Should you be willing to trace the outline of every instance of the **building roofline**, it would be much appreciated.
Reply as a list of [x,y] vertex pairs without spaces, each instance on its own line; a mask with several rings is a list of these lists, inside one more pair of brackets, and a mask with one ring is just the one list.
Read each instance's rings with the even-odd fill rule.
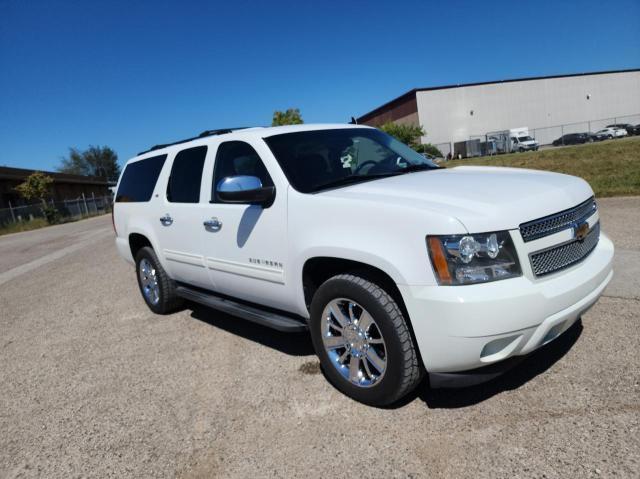
[[515,78],[501,80],[445,85],[429,87],[415,88],[395,98],[372,110],[362,115],[358,118],[358,122],[365,121],[369,118],[375,116],[385,110],[397,103],[401,103],[412,96],[419,92],[478,86],[507,83],[552,79],[586,76],[623,73],[640,72],[640,68],[625,69],[577,73]]
[[28,169],[5,166],[0,166],[0,179],[19,180],[23,180],[31,174],[37,172],[41,172],[53,179],[55,183],[75,183],[86,184],[103,185],[107,186],[115,184],[115,182],[108,181],[103,178],[90,176],[77,175],[57,172],[52,172],[41,170]]

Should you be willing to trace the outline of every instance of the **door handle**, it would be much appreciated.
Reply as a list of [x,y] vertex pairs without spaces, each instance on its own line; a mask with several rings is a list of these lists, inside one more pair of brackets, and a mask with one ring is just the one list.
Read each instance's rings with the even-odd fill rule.
[[222,226],[222,222],[218,220],[218,219],[214,217],[213,219],[207,220],[203,222],[205,229],[212,230],[219,230]]
[[173,219],[172,218],[169,214],[165,214],[165,216],[161,217],[160,220],[163,226],[169,226],[173,223]]

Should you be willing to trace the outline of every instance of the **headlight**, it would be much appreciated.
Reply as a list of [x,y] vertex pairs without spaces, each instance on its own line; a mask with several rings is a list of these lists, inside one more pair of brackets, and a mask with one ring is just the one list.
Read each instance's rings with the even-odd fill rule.
[[436,236],[427,236],[427,244],[431,261],[439,285],[460,285],[480,283],[521,276],[521,271],[514,245],[508,231],[497,232],[468,235]]

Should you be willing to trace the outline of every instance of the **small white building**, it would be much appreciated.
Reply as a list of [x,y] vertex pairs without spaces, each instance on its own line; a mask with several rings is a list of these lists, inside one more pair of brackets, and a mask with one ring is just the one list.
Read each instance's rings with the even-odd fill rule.
[[564,134],[589,131],[594,132],[612,123],[640,124],[640,69],[623,70],[515,79],[490,82],[443,86],[414,89],[360,117],[358,123],[378,126],[388,121],[420,124],[426,133],[421,142],[436,144],[445,155],[452,150],[453,143],[478,138],[484,140],[488,133],[518,127],[528,127],[530,133],[542,145],[550,143]]

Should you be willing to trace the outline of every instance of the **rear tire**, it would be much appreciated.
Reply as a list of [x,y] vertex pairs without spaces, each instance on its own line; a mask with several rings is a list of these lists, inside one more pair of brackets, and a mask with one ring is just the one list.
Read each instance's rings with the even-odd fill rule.
[[147,306],[156,314],[168,314],[176,311],[182,306],[183,302],[182,298],[178,297],[176,293],[175,283],[167,274],[163,268],[154,251],[151,247],[142,247],[136,255],[136,270],[139,288]]
[[390,294],[378,285],[358,276],[347,274],[332,277],[320,286],[314,296],[311,305],[310,331],[313,344],[327,378],[335,387],[346,395],[360,402],[375,406],[385,406],[395,402],[413,390],[420,382],[424,374],[410,331],[401,310]]

